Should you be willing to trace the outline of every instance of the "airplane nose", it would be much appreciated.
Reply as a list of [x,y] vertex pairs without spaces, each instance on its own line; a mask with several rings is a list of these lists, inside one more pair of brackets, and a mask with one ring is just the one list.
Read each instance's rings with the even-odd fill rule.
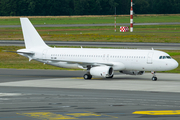
[[175,59],[171,64],[173,69],[177,68],[179,65],[177,61]]

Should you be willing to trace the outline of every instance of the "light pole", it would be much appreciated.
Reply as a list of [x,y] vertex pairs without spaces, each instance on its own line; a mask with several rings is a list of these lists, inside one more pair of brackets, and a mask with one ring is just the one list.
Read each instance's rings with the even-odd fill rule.
[[116,6],[115,8],[115,33],[116,31]]
[[130,32],[133,32],[133,0],[131,0],[131,4],[130,15]]

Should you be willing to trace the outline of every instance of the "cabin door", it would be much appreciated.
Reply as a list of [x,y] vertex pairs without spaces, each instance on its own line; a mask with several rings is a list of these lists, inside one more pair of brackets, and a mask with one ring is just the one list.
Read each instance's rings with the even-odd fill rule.
[[153,58],[152,60],[153,56],[153,52],[149,52],[151,53],[148,53],[147,62],[147,64],[152,64],[153,62]]

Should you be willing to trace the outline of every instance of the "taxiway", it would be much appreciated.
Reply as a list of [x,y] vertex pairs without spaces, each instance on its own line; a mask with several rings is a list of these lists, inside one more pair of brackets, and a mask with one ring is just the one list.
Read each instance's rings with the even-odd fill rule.
[[[124,49],[123,48],[127,49],[125,48],[132,49],[153,49],[151,48],[162,50],[180,50],[180,44],[178,43],[134,43],[118,42],[71,42],[55,41],[45,41],[46,44],[52,46],[80,46],[78,47],[83,46],[81,47],[85,46],[89,46],[93,47],[91,46],[98,47],[116,47]],[[8,40],[0,40],[0,46],[24,46],[24,41]]]
[[[114,24],[112,23],[108,23],[110,24],[47,24],[37,25],[33,25],[36,27],[75,27],[90,26],[114,26]],[[180,24],[180,22],[166,22],[162,23],[134,23],[134,25],[176,25]],[[21,27],[20,25],[0,25],[0,28],[14,28]],[[129,23],[118,23],[115,25],[120,26],[129,25]]]
[[105,120],[131,119],[136,120],[143,119],[143,120],[152,118],[159,120],[170,120],[168,119],[178,120],[180,116],[180,97],[179,93],[180,79],[180,74],[175,74],[161,73],[157,74],[158,81],[151,81],[152,74],[148,73],[142,76],[130,76],[116,73],[115,78],[113,79],[95,78],[91,80],[85,80],[81,77],[86,71],[69,71],[47,70],[27,70],[5,69],[0,69],[0,119],[5,120],[15,120],[50,119],[78,119],[82,120],[91,119],[96,120],[100,119]]

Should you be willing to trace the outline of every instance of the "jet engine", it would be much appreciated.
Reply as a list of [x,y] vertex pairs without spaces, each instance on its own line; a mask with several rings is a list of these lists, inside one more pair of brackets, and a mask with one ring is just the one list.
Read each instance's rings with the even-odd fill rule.
[[142,75],[146,72],[144,71],[118,71],[121,73],[131,75]]
[[113,68],[110,66],[96,66],[98,67],[93,67],[90,69],[90,73],[92,76],[105,77],[111,77],[113,74]]

